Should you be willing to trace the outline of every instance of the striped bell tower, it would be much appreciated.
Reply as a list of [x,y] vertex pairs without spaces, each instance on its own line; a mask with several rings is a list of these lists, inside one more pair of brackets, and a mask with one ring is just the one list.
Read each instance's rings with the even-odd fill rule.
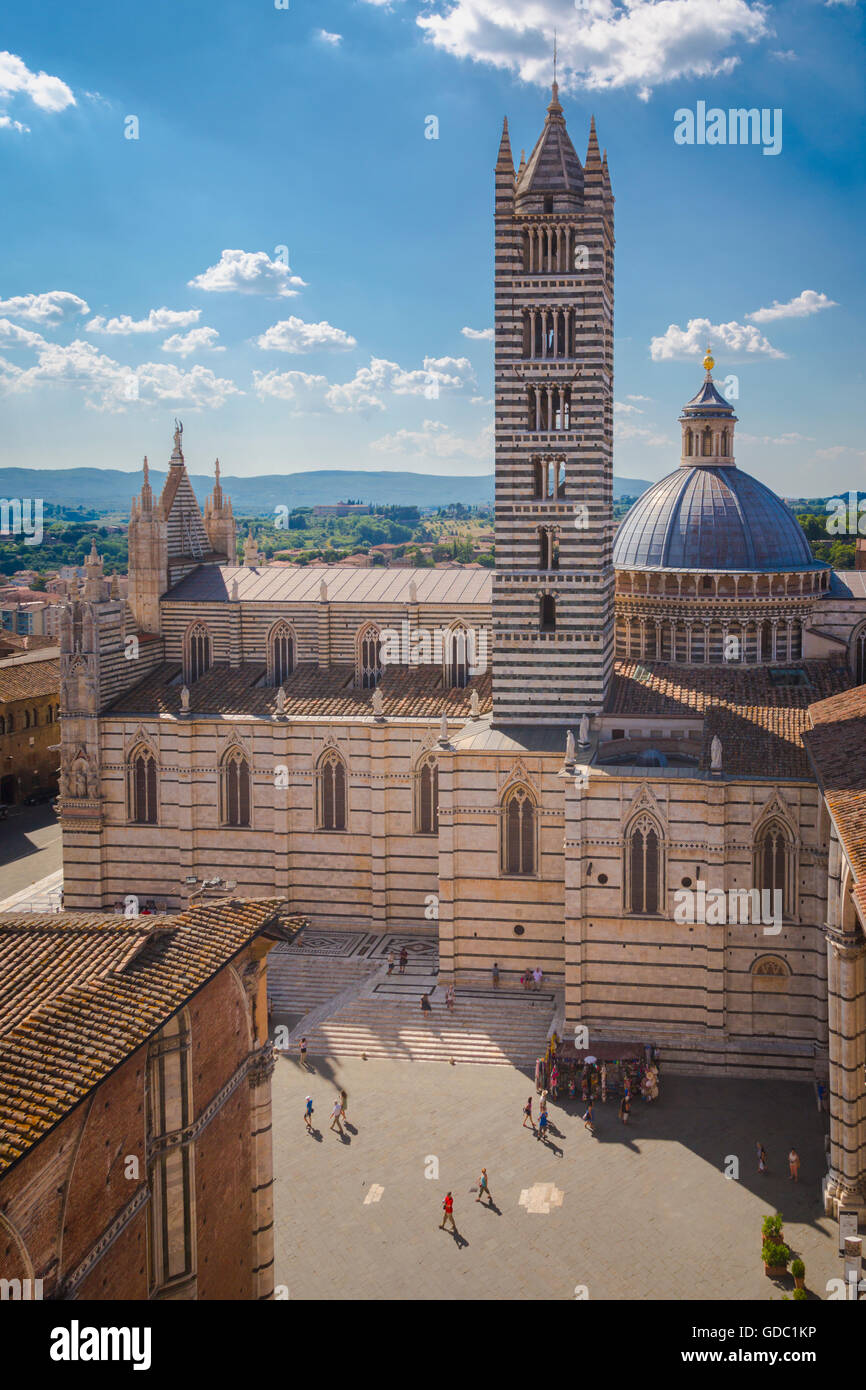
[[493,665],[494,723],[563,723],[602,710],[612,672],[614,651],[612,540],[613,318],[613,200],[606,157],[601,158],[593,118],[586,161],[583,167],[569,138],[555,80],[544,128],[531,155],[515,173],[506,119],[495,174],[495,453],[496,566],[493,578]]

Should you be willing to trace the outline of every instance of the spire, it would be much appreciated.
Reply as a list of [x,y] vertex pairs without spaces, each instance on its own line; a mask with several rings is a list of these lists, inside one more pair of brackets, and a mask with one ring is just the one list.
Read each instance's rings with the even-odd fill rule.
[[510,143],[507,116],[505,116],[503,124],[503,128],[496,168],[498,172],[507,169],[513,177],[514,169],[513,158]]
[[552,99],[548,109],[549,112],[558,111],[562,110],[558,97],[557,68],[557,33],[555,29],[554,34],[553,68]]
[[170,462],[172,467],[184,465],[184,458],[182,448],[182,441],[183,427],[182,423],[176,417],[175,421],[174,442],[174,448],[172,453]]
[[525,154],[525,150],[522,149],[521,152],[520,164],[517,173],[517,178],[519,179],[523,172],[525,168],[526,162]]
[[712,370],[715,364],[714,358],[712,356],[710,344],[708,342],[705,357],[702,364],[706,372],[705,381],[712,381]]
[[220,480],[220,469],[219,458],[215,459],[215,479],[212,497],[212,505],[214,509],[220,509],[223,504],[223,498]]
[[149,466],[147,456],[144,456],[143,463],[143,483],[140,496],[141,511],[152,512],[153,502],[153,498],[152,489],[149,480]]
[[591,118],[589,139],[586,159],[585,164],[586,169],[602,167],[601,156],[597,136],[594,115]]

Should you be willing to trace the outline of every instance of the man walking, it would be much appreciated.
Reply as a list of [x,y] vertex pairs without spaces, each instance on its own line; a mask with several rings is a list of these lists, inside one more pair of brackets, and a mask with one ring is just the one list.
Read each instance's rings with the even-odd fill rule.
[[340,1120],[342,1108],[341,1100],[339,1096],[335,1098],[332,1114],[332,1119],[329,1128],[332,1130],[337,1129],[342,1136],[344,1133]]
[[475,1198],[476,1202],[481,1202],[482,1196],[486,1195],[491,1206],[493,1205],[489,1187],[488,1177],[486,1168],[482,1167],[481,1174],[478,1184],[479,1188],[478,1196]]
[[299,1043],[299,1054],[300,1064],[303,1070],[308,1069],[306,1060],[307,1050],[307,1042],[306,1037],[302,1037]]
[[304,1120],[308,1132],[312,1132],[312,1125],[313,1103],[312,1098],[308,1096],[305,1101]]
[[406,966],[408,962],[408,953],[407,949],[404,945],[401,949],[399,959],[399,972],[401,975],[405,973]]
[[450,1222],[451,1228],[456,1234],[456,1227],[453,1212],[453,1196],[449,1190],[443,1202],[443,1220],[439,1229],[445,1229],[446,1223]]

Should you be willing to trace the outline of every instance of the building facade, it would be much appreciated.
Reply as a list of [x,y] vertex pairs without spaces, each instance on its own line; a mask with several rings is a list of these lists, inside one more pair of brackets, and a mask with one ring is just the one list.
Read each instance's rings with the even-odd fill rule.
[[800,528],[778,497],[735,465],[735,413],[715,385],[709,355],[698,391],[682,410],[680,463],[637,502],[612,542],[613,196],[593,124],[585,164],[576,156],[555,90],[536,149],[515,171],[506,126],[495,170],[496,402],[496,570],[262,566],[253,542],[235,565],[233,516],[218,484],[202,515],[187,480],[178,431],[167,486],[157,504],[146,480],[130,526],[129,604],[111,598],[95,564],[85,596],[66,611],[62,633],[64,858],[66,906],[98,911],[131,891],[180,908],[191,881],[218,873],[246,893],[271,893],[322,925],[436,926],[442,979],[477,984],[498,964],[506,987],[535,964],[561,992],[564,1028],[586,1025],[592,1038],[655,1041],[673,1066],[720,1073],[828,1078],[828,868],[832,823],[805,745],[811,708],[865,679],[866,592],[860,572],[836,574],[814,560]]
[[31,651],[26,649],[0,658],[0,804],[14,806],[39,789],[57,792],[60,761],[60,669],[57,655],[44,656],[44,648]]

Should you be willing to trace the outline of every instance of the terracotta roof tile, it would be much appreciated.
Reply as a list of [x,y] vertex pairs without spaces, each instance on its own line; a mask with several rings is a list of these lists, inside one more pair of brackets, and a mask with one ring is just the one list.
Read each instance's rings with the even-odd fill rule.
[[856,891],[861,907],[866,909],[866,686],[859,686],[812,705],[809,710],[812,726],[806,733],[804,739],[808,754],[839,835],[845,853],[857,879],[862,881]]
[[[444,687],[441,666],[387,666],[380,684],[384,717],[437,718],[443,713],[458,717],[469,717],[473,687],[479,693],[479,713],[488,712],[492,704],[490,671],[472,678],[465,689]],[[321,670],[315,663],[301,663],[284,684],[287,717],[371,717],[373,691],[354,688],[354,666],[337,664]],[[273,716],[276,709],[276,688],[262,684],[266,677],[266,665],[247,663],[234,668],[220,663],[190,687],[190,714]],[[181,667],[176,663],[166,663],[154,669],[143,681],[117,699],[109,708],[112,714],[181,714]]]
[[83,913],[39,914],[0,914],[0,1173],[16,1162],[112,1071],[153,1034],[255,936],[281,923],[295,931],[301,923],[283,917],[286,904],[277,900],[209,902],[172,916],[130,918]]
[[851,675],[844,665],[821,661],[793,663],[792,668],[804,672],[805,685],[774,684],[765,668],[686,667],[654,662],[618,661],[606,712],[620,715],[704,716],[704,741],[700,766],[709,768],[711,740],[717,733],[723,744],[723,769],[730,774],[812,779],[803,741],[810,702],[851,686]]
[[60,684],[60,664],[58,659],[48,659],[43,661],[15,661],[8,665],[0,665],[0,703],[32,698],[49,694],[59,694]]

